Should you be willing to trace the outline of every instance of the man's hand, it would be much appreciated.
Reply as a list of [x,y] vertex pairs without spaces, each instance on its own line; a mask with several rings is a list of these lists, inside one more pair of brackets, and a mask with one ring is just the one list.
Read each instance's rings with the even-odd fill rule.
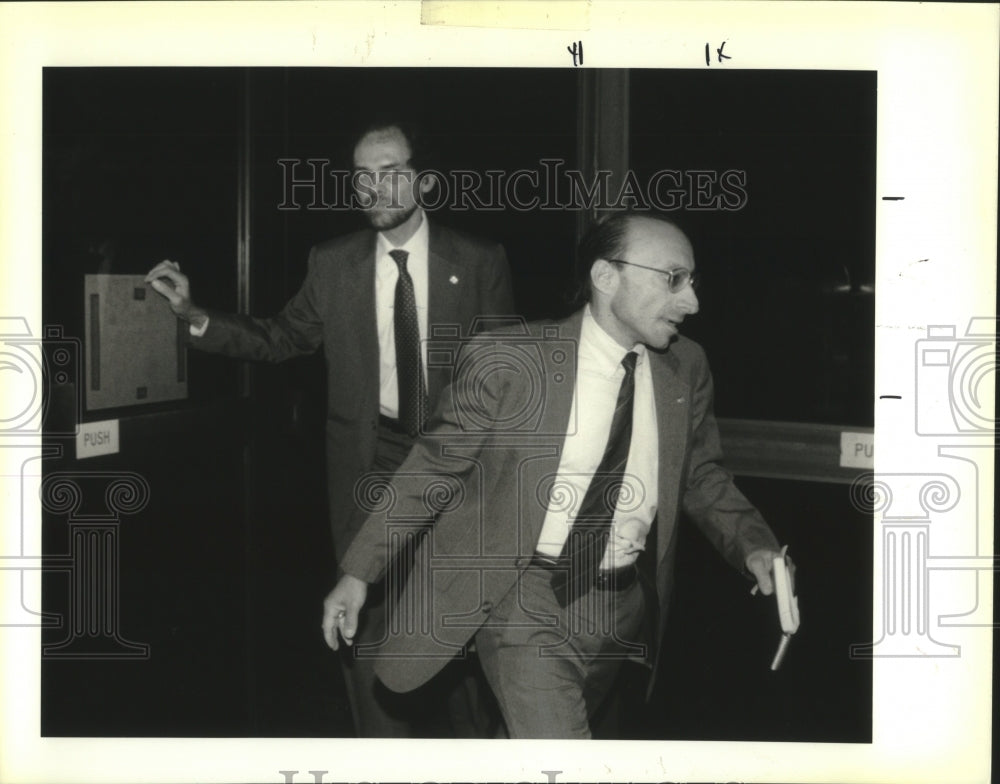
[[782,552],[767,549],[753,551],[746,559],[745,564],[748,571],[753,575],[757,582],[757,587],[763,595],[771,595],[774,591],[774,586],[772,574],[774,558],[779,557],[785,557],[787,561],[791,583],[794,591],[794,584],[795,564],[786,556],[782,556]]
[[359,613],[367,596],[367,583],[350,575],[344,575],[325,599],[322,627],[327,645],[333,650],[338,650],[339,646],[337,637],[338,632],[347,645],[351,645],[357,630]]
[[180,272],[180,266],[175,262],[166,260],[155,266],[146,276],[145,281],[156,291],[167,299],[173,312],[182,320],[192,324],[197,328],[202,326],[206,317],[205,312],[193,304],[190,293],[190,286],[187,276]]

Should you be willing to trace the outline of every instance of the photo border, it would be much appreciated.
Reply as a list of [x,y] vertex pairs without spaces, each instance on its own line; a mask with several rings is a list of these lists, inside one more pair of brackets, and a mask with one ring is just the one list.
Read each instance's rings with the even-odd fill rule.
[[[431,25],[421,22],[421,3],[57,3],[0,5],[0,205],[0,251],[4,260],[2,316],[23,321],[36,337],[41,331],[41,68],[72,65],[327,66],[469,65],[574,68],[567,46],[583,41],[587,67],[872,69],[878,71],[875,474],[919,476],[947,473],[954,463],[945,452],[969,445],[959,436],[916,432],[916,345],[933,325],[952,325],[960,334],[972,320],[995,314],[997,182],[998,6],[985,4],[841,3],[633,3],[595,0],[561,29],[526,29],[517,18],[463,18],[459,27],[438,16]],[[299,771],[293,781],[315,780],[310,771],[327,771],[322,781],[433,780],[591,781],[595,780],[898,781],[987,780],[989,771],[991,692],[992,626],[954,624],[946,641],[962,650],[960,657],[890,656],[874,658],[873,744],[658,742],[421,741],[414,743],[348,739],[83,739],[38,737],[40,628],[0,628],[0,685],[4,746],[0,775],[3,781],[288,781],[282,771]],[[993,439],[976,457],[974,472],[958,472],[963,495],[976,502],[977,550],[970,553],[961,514],[934,528],[933,555],[967,560],[992,554]],[[933,581],[933,617],[953,614],[970,603],[968,581],[944,570]],[[0,553],[41,552],[40,542],[21,542],[20,516],[38,513],[5,496]],[[18,471],[25,452],[41,448],[31,434],[0,442],[3,475]],[[882,531],[875,525],[876,573],[874,641],[882,634]],[[992,618],[992,568],[965,565],[976,573],[986,617]],[[705,47],[724,43],[728,60],[705,66]],[[30,592],[41,571],[23,572]],[[4,613],[21,597],[1,598]]]

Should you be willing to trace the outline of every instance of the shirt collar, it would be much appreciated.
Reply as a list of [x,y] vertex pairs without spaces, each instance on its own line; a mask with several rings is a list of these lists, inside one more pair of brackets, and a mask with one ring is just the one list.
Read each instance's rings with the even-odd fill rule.
[[622,358],[631,350],[637,353],[637,367],[645,361],[646,348],[644,344],[638,343],[631,349],[624,348],[602,328],[594,318],[588,303],[585,308],[581,328],[580,350],[595,366],[603,375],[612,376],[620,370]]
[[421,210],[421,220],[417,229],[407,242],[399,246],[391,246],[384,233],[378,232],[376,236],[376,258],[385,257],[391,250],[400,249],[405,250],[411,255],[426,255],[429,242],[428,222],[425,214]]

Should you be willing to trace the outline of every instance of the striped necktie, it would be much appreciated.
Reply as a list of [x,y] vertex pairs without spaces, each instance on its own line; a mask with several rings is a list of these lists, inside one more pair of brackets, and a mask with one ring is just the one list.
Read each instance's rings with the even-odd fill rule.
[[621,383],[607,443],[603,457],[589,485],[559,559],[568,563],[566,582],[552,583],[559,601],[564,607],[586,593],[593,584],[605,552],[628,457],[631,442],[634,394],[634,374],[637,357],[636,352],[628,352],[621,361],[625,373]]

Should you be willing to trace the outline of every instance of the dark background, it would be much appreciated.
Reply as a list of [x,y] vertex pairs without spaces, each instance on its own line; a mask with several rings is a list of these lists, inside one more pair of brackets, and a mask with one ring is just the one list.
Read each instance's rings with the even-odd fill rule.
[[[121,516],[118,632],[125,639],[150,645],[147,659],[42,658],[42,734],[112,736],[323,736],[352,734],[339,668],[318,633],[322,598],[332,585],[335,567],[326,517],[323,460],[324,380],[320,355],[271,366],[252,365],[190,351],[188,401],[82,414],[85,420],[121,419],[121,453],[77,462],[71,440],[47,436],[64,454],[45,460],[45,472],[133,471],[149,480],[151,499],[141,513]],[[276,312],[301,283],[310,245],[361,225],[354,214],[325,210],[282,210],[282,158],[326,158],[341,167],[356,119],[389,104],[420,117],[450,169],[539,169],[542,158],[559,158],[576,167],[578,73],[569,69],[74,69],[44,70],[43,320],[82,340],[84,273],[144,273],[162,258],[176,259],[191,278],[196,301],[230,310],[237,302],[237,187],[244,116],[250,129],[251,313]],[[745,170],[748,204],[737,212],[678,210],[694,241],[703,286],[700,314],[684,324],[713,360],[719,417],[871,427],[873,378],[875,78],[870,72],[631,71],[630,166],[642,181],[659,169]],[[690,530],[682,540],[665,675],[650,706],[625,712],[620,735],[641,738],[870,742],[871,667],[848,657],[848,645],[871,641],[871,518],[853,508],[846,484],[740,478],[737,483],[760,508],[798,563],[803,624],[779,673],[767,670],[780,634],[772,600],[750,597],[747,584]],[[434,219],[502,241],[510,258],[518,310],[529,318],[568,313],[577,217],[572,211],[444,211]],[[68,574],[53,569],[42,582],[45,610],[67,618],[71,592]],[[56,559],[70,547],[67,516],[47,513],[43,520],[44,552]],[[55,385],[50,421],[73,419],[79,386]],[[65,623],[44,630],[43,644],[57,644],[71,634]],[[627,674],[621,692],[636,689]]]

